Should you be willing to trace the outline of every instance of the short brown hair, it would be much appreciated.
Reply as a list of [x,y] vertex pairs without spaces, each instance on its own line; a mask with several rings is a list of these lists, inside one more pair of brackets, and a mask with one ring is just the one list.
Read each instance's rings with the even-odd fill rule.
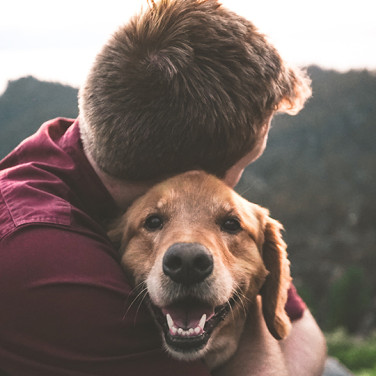
[[173,175],[191,169],[202,169],[221,178],[227,170],[252,149],[261,129],[275,111],[293,112],[300,110],[310,93],[309,80],[300,70],[287,68],[278,53],[256,29],[251,22],[221,6],[216,0],[161,0],[133,18],[113,35],[98,55],[84,85],[80,91],[80,127],[84,146],[101,169],[114,177],[130,180],[151,180]]

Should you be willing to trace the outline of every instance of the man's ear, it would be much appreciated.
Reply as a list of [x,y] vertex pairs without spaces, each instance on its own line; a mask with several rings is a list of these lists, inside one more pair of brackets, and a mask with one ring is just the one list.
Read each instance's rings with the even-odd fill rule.
[[286,337],[291,329],[291,322],[285,311],[285,306],[291,281],[289,262],[287,258],[286,245],[281,236],[282,225],[278,222],[268,217],[267,218],[264,231],[264,241],[262,249],[264,264],[269,273],[261,290],[263,315],[268,328],[271,334],[278,340]]

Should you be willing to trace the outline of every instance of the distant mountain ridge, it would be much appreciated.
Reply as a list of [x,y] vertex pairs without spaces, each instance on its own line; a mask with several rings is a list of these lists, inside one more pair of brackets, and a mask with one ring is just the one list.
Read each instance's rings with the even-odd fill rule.
[[74,88],[56,83],[40,81],[31,76],[28,76],[14,81],[10,81],[6,90],[0,98],[0,158],[4,157],[10,151],[22,140],[36,131],[42,123],[50,119],[61,116],[66,117],[77,117],[78,112],[77,99],[78,90]]
[[[368,71],[352,71],[341,73],[310,67],[309,72],[312,79],[313,95],[303,111],[295,117],[277,115],[273,121],[267,149],[259,160],[247,168],[237,190],[250,200],[269,208],[272,216],[284,224],[295,283],[323,326],[328,329],[338,326],[345,326],[349,331],[360,332],[375,328],[376,294],[376,202],[375,194],[376,180],[376,75]],[[26,77],[9,83],[7,90],[0,98],[0,157],[4,156],[24,138],[33,133],[44,121],[58,116],[77,117],[77,89],[53,83],[41,82],[32,77]]]

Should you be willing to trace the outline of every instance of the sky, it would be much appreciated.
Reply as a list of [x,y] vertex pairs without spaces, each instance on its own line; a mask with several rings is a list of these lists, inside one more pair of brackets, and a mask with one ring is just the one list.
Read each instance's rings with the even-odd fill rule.
[[[32,75],[39,79],[60,82],[78,87],[83,81],[96,54],[112,33],[144,4],[146,0],[66,0],[62,1],[44,0],[2,0],[0,15],[0,95],[5,89],[8,81],[27,75]],[[221,0],[222,4],[253,22],[268,38],[275,46],[285,60],[292,64],[303,66],[315,64],[325,68],[343,71],[351,69],[366,69],[376,70],[376,0],[370,0],[231,0]]]

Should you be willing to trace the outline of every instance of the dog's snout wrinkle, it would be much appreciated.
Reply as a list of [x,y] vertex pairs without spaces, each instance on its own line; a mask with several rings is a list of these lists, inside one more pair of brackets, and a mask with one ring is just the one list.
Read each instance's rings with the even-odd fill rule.
[[203,281],[213,272],[213,257],[207,248],[198,243],[176,243],[168,248],[163,258],[163,273],[176,282],[185,285],[192,285]]

